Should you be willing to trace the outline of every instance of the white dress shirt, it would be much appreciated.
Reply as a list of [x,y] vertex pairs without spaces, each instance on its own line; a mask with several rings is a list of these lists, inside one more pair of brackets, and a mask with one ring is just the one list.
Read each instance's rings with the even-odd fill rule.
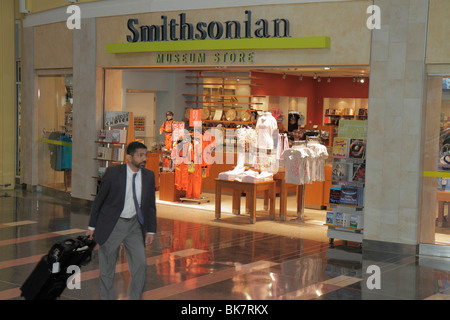
[[[133,189],[132,191],[133,175],[134,173],[127,164],[127,170],[126,189],[124,207],[120,216],[122,218],[131,218],[136,215],[136,211],[133,198]],[[138,170],[135,182],[136,191],[136,195],[139,205],[141,205],[141,190],[142,185],[141,170]]]

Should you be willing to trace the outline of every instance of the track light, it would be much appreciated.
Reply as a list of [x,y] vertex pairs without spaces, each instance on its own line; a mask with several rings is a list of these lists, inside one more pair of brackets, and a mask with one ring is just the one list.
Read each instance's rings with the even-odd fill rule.
[[303,79],[303,75],[300,75],[299,78],[300,81],[304,80]]
[[313,78],[315,81],[317,79],[317,75],[318,74],[314,73]]
[[361,83],[364,83],[365,81],[364,77],[363,79],[362,77],[360,80]]
[[317,80],[319,82],[321,82],[321,78],[319,76]]
[[354,76],[353,78],[353,82],[356,82],[356,78]]
[[286,73],[283,73],[282,78],[282,79],[286,79]]
[[331,83],[331,77],[328,77],[327,82],[330,83]]

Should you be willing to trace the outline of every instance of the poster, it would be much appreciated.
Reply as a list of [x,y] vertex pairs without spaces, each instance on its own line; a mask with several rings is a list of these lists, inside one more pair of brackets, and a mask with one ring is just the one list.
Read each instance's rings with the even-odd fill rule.
[[[190,111],[189,126],[193,127],[194,126],[196,121],[201,122],[201,114],[202,110],[200,109],[191,109]],[[201,127],[201,124],[200,125]]]

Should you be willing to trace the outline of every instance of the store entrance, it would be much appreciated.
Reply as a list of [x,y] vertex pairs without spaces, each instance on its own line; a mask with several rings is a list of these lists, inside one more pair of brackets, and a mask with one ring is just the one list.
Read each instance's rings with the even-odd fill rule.
[[72,154],[72,114],[73,96],[72,75],[56,75],[52,76],[38,76],[38,130],[38,164],[39,168],[38,177],[38,185],[68,193],[71,193]]
[[[245,127],[255,127],[258,116],[265,112],[271,113],[276,118],[278,132],[286,134],[290,146],[296,140],[305,140],[316,135],[327,149],[330,156],[325,163],[326,180],[305,185],[305,208],[315,212],[305,216],[312,223],[323,226],[330,199],[330,189],[332,185],[332,164],[331,151],[339,122],[343,120],[367,120],[369,76],[369,66],[329,67],[272,67],[259,68],[182,68],[139,68],[105,69],[105,111],[112,110],[132,111],[135,119],[152,108],[150,98],[144,98],[146,102],[140,109],[133,97],[138,97],[138,93],[145,91],[155,92],[157,103],[155,120],[156,126],[156,137],[149,142],[145,142],[153,154],[160,154],[159,160],[152,169],[160,172],[159,180],[155,185],[160,186],[159,193],[175,205],[180,205],[184,195],[175,190],[173,178],[166,181],[167,172],[173,172],[165,143],[165,133],[161,133],[159,129],[165,125],[167,112],[173,111],[173,121],[183,124],[187,130],[194,129],[190,123],[193,110],[201,110],[199,117],[205,130],[214,128],[224,132],[224,143],[230,149],[223,148],[224,154],[233,154],[229,157],[223,156],[223,163],[210,166],[201,181],[201,193],[211,195],[210,202],[198,204],[214,211],[215,180],[221,172],[227,171],[236,166],[237,160],[236,130]],[[287,213],[293,218],[297,218],[296,187],[288,187]],[[164,185],[173,189],[165,193]],[[277,188],[277,197],[281,194]]]
[[[427,81],[428,85],[427,94],[424,153],[424,164],[422,201],[421,246],[423,253],[450,256],[450,212],[449,208],[450,200],[450,76],[430,76]],[[438,246],[429,246],[430,244]]]

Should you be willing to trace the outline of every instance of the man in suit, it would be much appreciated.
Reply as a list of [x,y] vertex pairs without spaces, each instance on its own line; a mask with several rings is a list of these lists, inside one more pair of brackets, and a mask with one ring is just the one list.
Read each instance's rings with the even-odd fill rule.
[[145,245],[151,245],[156,229],[155,181],[153,172],[145,168],[147,156],[147,147],[139,142],[132,142],[127,147],[127,164],[108,167],[101,181],[99,191],[92,206],[87,235],[99,244],[98,256],[100,273],[99,277],[100,297],[104,300],[115,300],[113,287],[116,261],[121,242],[124,245],[131,275],[131,280],[129,286],[129,298],[133,300],[140,300],[145,284],[147,264],[146,266]]

